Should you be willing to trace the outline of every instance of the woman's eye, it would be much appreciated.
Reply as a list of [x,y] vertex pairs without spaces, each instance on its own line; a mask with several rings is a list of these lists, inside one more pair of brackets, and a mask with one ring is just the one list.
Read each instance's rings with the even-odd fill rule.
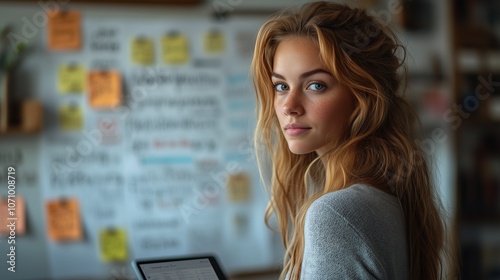
[[313,83],[309,85],[309,88],[312,90],[319,91],[325,89],[325,86],[323,84],[317,83]]
[[284,91],[288,90],[288,88],[285,84],[281,83],[276,83],[278,84],[274,84],[274,87],[276,91]]

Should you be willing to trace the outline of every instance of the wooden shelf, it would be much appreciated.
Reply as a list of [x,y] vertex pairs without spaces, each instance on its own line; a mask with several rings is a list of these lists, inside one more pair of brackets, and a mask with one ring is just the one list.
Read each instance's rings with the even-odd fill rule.
[[8,128],[8,129],[4,131],[0,131],[0,137],[3,136],[27,136],[36,135],[41,131],[39,130],[26,130],[19,127],[11,127],[13,128]]
[[467,221],[462,222],[460,230],[461,234],[460,238],[463,243],[470,244],[476,244],[480,245],[485,243],[488,244],[493,244],[500,245],[500,236],[497,231],[500,231],[500,221],[496,220],[495,222],[489,221],[477,222],[479,221]]
[[[72,0],[71,3],[88,4],[126,4],[143,5],[148,4],[165,5],[186,6],[199,5],[203,3],[202,0],[142,0],[144,1],[136,0]],[[0,2],[31,2],[36,3],[39,1],[33,0],[0,0]]]
[[483,226],[494,227],[500,229],[500,215],[496,215],[494,216],[464,216],[461,218],[462,222],[462,226],[467,227],[485,227]]
[[493,126],[497,129],[500,125],[500,119],[480,118],[471,118],[467,119],[464,119],[464,123],[462,123],[466,126],[490,128],[488,127]]
[[500,51],[490,50],[485,51],[474,49],[460,49],[457,54],[458,58],[458,66],[462,72],[472,72],[474,73],[484,71],[492,71],[500,74]]

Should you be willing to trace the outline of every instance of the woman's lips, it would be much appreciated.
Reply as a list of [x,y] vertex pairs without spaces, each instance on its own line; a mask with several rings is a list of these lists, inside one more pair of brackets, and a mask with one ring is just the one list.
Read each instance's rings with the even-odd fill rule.
[[285,130],[286,134],[290,136],[298,136],[305,133],[311,129],[307,128],[290,128]]
[[290,136],[298,136],[303,134],[309,131],[312,128],[296,124],[290,124],[286,126],[285,127],[285,133]]

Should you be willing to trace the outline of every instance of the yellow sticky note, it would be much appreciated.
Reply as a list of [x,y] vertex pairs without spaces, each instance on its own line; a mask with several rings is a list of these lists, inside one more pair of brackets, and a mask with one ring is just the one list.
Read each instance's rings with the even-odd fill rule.
[[81,130],[83,127],[83,111],[82,106],[70,104],[66,105],[61,105],[59,108],[59,126],[61,130]]
[[230,175],[227,180],[229,200],[235,202],[244,202],[250,200],[251,191],[250,189],[251,185],[250,176],[245,173],[237,173],[239,174]]
[[127,240],[126,233],[125,229],[105,229],[100,231],[99,235],[100,251],[100,255],[102,260],[110,262],[115,261],[120,261],[118,262],[126,261],[128,257]]
[[97,108],[108,108],[115,107],[121,104],[122,96],[122,92],[121,77],[120,73],[115,71],[111,71],[103,72],[95,71],[89,73],[89,102],[92,107]]
[[163,37],[162,41],[162,45],[163,59],[166,64],[185,64],[189,59],[189,52],[188,39],[186,36],[179,34],[171,34]]
[[59,92],[64,93],[80,93],[84,91],[85,83],[85,71],[84,67],[80,65],[67,64],[63,64],[59,66],[58,77],[58,88]]
[[83,235],[80,215],[79,202],[75,199],[59,199],[46,202],[47,221],[48,237],[54,241],[77,241],[82,239]]
[[76,11],[52,11],[48,13],[48,29],[47,27],[48,45],[49,49],[54,50],[79,50],[81,47],[81,13]]
[[151,39],[143,38],[136,38],[131,40],[131,59],[134,63],[142,65],[149,65],[153,64],[154,60],[154,44]]
[[204,36],[204,49],[206,53],[211,54],[219,54],[224,52],[225,48],[225,38],[223,33],[217,31],[213,31],[211,32],[207,32]]
[[0,197],[0,221],[6,225],[4,226],[0,226],[0,234],[11,235],[13,231],[16,234],[24,234],[26,230],[25,205],[23,196],[15,195],[17,196],[5,197]]

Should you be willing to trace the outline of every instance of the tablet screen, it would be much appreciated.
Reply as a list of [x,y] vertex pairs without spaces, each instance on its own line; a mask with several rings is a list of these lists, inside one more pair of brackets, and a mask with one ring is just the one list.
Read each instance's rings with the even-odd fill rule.
[[202,257],[198,258],[193,258],[177,259],[137,262],[136,264],[140,271],[142,277],[146,280],[176,280],[180,279],[193,280],[220,280],[225,278],[213,257]]

